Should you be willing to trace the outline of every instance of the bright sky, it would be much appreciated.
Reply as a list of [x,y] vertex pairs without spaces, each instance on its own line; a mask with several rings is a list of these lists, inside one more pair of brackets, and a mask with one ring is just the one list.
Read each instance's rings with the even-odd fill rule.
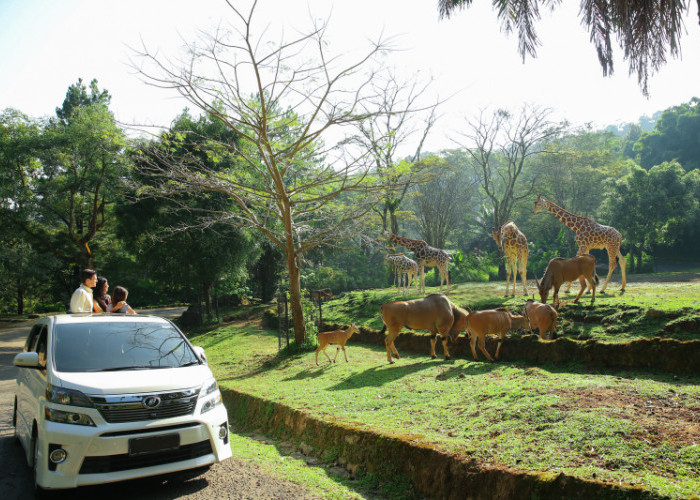
[[[556,118],[565,118],[576,125],[591,122],[599,126],[622,122],[634,122],[641,116],[689,101],[694,96],[700,96],[700,30],[695,1],[685,22],[688,32],[681,39],[682,59],[671,59],[650,82],[650,99],[644,98],[634,76],[630,77],[621,50],[615,50],[615,77],[604,78],[588,35],[577,19],[578,2],[566,2],[552,14],[544,11],[537,27],[542,42],[537,59],[527,58],[524,64],[517,52],[517,38],[501,33],[489,1],[481,1],[447,19],[438,21],[437,0],[259,0],[263,15],[273,24],[284,23],[287,33],[309,26],[309,11],[317,18],[330,18],[329,40],[332,48],[344,49],[378,37],[379,33],[397,36],[402,51],[392,54],[386,63],[407,74],[417,71],[435,78],[434,90],[443,97],[457,93],[443,110],[444,115],[425,150],[452,146],[446,138],[483,107],[516,109],[525,102],[554,109]],[[149,47],[158,47],[163,55],[175,56],[183,40],[194,41],[196,29],[215,26],[229,10],[223,0],[0,0],[0,110],[10,106],[34,117],[51,115],[64,99],[67,88],[81,76],[87,83],[93,78],[113,95],[112,108],[120,122],[167,125],[188,103],[162,90],[145,85],[128,65],[130,46],[138,46],[142,38]]]

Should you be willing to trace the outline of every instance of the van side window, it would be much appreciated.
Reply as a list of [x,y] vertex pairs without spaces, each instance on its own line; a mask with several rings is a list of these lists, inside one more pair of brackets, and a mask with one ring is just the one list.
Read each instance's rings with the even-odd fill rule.
[[24,346],[24,352],[35,352],[35,346],[37,342],[39,335],[43,325],[34,325],[31,330],[28,336]]
[[39,356],[39,364],[42,368],[46,368],[47,344],[47,330],[44,326],[40,332],[37,342],[35,352],[37,352]]

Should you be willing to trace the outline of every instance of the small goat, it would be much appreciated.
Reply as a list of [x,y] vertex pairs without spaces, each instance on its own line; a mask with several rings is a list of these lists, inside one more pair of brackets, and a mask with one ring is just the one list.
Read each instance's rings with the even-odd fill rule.
[[[345,344],[350,337],[355,333],[360,333],[358,328],[353,322],[346,330],[338,330],[326,332],[322,332],[318,334],[318,339],[319,345],[316,351],[316,364],[318,367],[318,355],[321,350],[324,353],[330,362],[335,362],[335,361],[340,350],[342,348],[347,363],[348,361],[345,346]],[[326,351],[329,344],[334,344],[338,346],[335,356],[332,361]]]
[[545,340],[549,332],[549,339],[555,339],[556,335],[555,331],[558,317],[558,312],[550,305],[534,301],[534,299],[528,299],[525,304],[523,314],[528,320],[530,329],[537,328],[539,329],[541,339]]
[[554,288],[553,301],[554,308],[558,308],[559,302],[558,292],[562,284],[578,279],[582,288],[573,302],[577,303],[579,299],[586,289],[588,284],[592,290],[592,296],[591,305],[595,300],[595,294],[596,286],[599,280],[595,270],[596,261],[594,256],[587,254],[582,254],[570,259],[565,259],[558,257],[551,259],[546,269],[541,282],[536,280],[540,296],[542,303],[546,303],[550,289]]
[[475,346],[479,340],[479,348],[489,361],[493,361],[493,357],[485,350],[485,339],[486,335],[493,335],[499,337],[495,358],[499,359],[500,349],[502,344],[508,331],[520,328],[527,328],[527,319],[523,316],[514,314],[506,309],[500,309],[496,310],[487,310],[479,311],[469,314],[467,318],[467,333],[470,338],[470,345],[474,359],[478,361]]

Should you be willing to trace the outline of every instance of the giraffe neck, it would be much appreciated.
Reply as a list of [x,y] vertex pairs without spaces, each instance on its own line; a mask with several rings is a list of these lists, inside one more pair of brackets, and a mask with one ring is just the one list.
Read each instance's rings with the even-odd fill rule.
[[558,219],[568,227],[576,232],[577,222],[581,222],[587,220],[587,218],[571,213],[548,200],[545,200],[548,211],[554,215]]
[[400,245],[415,251],[415,249],[423,246],[423,243],[424,242],[410,239],[396,235],[391,235],[393,236],[392,240],[396,243]]

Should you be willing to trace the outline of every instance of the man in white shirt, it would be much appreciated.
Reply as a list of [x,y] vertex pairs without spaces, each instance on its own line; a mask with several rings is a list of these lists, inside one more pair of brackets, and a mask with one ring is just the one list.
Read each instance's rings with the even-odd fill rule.
[[97,275],[95,271],[90,269],[84,269],[80,274],[81,284],[72,294],[70,302],[70,313],[88,313],[95,312],[99,313],[103,312],[100,306],[94,302],[92,289],[95,287],[97,280]]

